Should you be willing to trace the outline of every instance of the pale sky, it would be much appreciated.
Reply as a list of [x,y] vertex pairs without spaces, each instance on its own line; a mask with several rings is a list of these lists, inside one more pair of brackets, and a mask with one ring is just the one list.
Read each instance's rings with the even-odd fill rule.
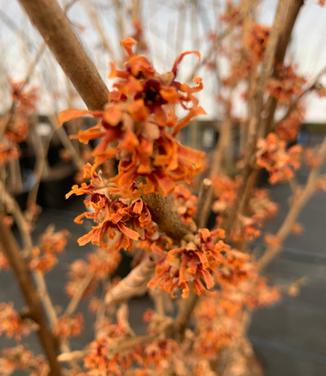
[[[205,32],[214,26],[215,20],[214,5],[218,1],[210,0],[200,0],[200,13],[194,14],[191,10],[191,0],[143,0],[143,22],[151,56],[158,71],[165,71],[170,69],[177,54],[176,50],[199,49],[204,56],[207,45],[205,39]],[[22,13],[17,0],[0,0],[0,46],[1,50],[0,69],[0,89],[5,85],[9,76],[14,79],[23,79],[28,65],[25,61],[31,61],[35,55],[37,48],[41,40],[28,21],[26,16]],[[288,58],[296,63],[299,72],[312,79],[326,64],[326,7],[317,6],[318,0],[306,0],[293,33],[293,41]],[[49,89],[59,94],[65,92],[65,80],[61,71],[53,61],[48,51],[43,57],[34,74],[32,82],[42,87],[39,109],[42,113],[52,110],[63,110],[66,105],[65,101],[54,99],[48,95]],[[105,80],[110,58],[98,44],[97,34],[93,30],[80,0],[78,0],[69,13],[69,17]],[[101,20],[117,54],[119,50],[118,36],[116,31],[114,13],[112,9],[112,0],[84,0],[98,5],[101,10]],[[209,117],[216,117],[217,107],[212,95],[216,89],[214,81],[208,75],[204,74],[205,89],[201,97],[201,101]],[[322,101],[312,97],[308,103],[307,120],[326,122],[326,100]],[[260,18],[262,23],[271,24],[277,0],[263,0],[260,9]],[[177,4],[187,4],[182,13],[186,27],[184,32],[185,36],[183,43],[177,42],[175,35],[180,33],[180,18],[175,10]],[[185,73],[190,70],[196,60],[189,58],[183,68]],[[0,111],[7,105],[6,99],[1,89],[0,94]],[[128,8],[129,0],[124,0],[124,6]],[[239,113],[241,113],[241,106],[238,107]],[[129,33],[127,26],[126,35]]]

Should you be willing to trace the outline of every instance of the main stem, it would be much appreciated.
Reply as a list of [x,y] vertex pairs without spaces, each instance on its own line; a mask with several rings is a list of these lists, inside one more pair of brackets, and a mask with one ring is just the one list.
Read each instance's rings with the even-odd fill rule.
[[19,0],[20,4],[25,10],[31,21],[40,33],[65,73],[69,78],[84,101],[90,109],[97,110],[102,109],[107,102],[108,96],[108,91],[95,66],[85,51],[80,41],[72,30],[70,23],[63,10],[56,0]]
[[37,292],[33,279],[19,250],[17,243],[9,227],[5,224],[3,216],[0,216],[0,241],[1,247],[6,257],[15,276],[27,304],[31,318],[38,324],[38,328],[37,333],[50,367],[50,376],[61,376],[62,374],[60,366],[57,360],[57,344],[56,339],[51,331],[45,318],[45,313],[42,306],[40,297]]

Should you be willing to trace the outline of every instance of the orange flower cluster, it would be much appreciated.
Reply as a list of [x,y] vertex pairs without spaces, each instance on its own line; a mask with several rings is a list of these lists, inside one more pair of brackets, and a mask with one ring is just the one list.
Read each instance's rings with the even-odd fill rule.
[[152,376],[153,374],[158,375],[165,375],[168,370],[171,369],[173,359],[179,350],[179,346],[177,342],[172,339],[164,338],[152,342],[147,345],[145,344],[137,356],[137,361],[139,365],[139,368],[135,374],[135,376]]
[[114,375],[118,376],[128,374],[136,376],[163,375],[167,368],[170,368],[172,360],[179,347],[175,341],[164,337],[155,339],[151,342],[137,343],[124,347],[124,343],[133,340],[127,317],[128,311],[126,305],[120,307],[116,314],[117,321],[114,323],[105,318],[99,321],[96,329],[97,337],[90,345],[88,353],[84,360],[84,365],[87,370],[87,375]]
[[2,376],[9,376],[17,374],[16,371],[24,371],[28,370],[30,376],[47,376],[49,373],[49,369],[47,363],[42,356],[36,356],[29,350],[25,347],[20,345],[15,347],[3,349],[0,352],[0,367]]
[[272,184],[292,179],[294,175],[294,171],[300,167],[301,161],[301,155],[302,149],[300,145],[294,145],[287,150],[285,141],[280,139],[275,133],[269,133],[265,139],[259,139],[257,143],[256,162],[260,168],[264,168],[270,173],[269,182]]
[[116,376],[122,376],[128,374],[136,376],[140,376],[165,375],[167,370],[172,368],[172,363],[179,349],[177,342],[172,339],[163,338],[155,340],[148,344],[138,344],[126,351],[115,351],[116,346],[120,347],[118,343],[114,344],[114,342],[106,337],[101,337],[90,343],[89,352],[84,359],[84,365],[87,370],[85,375],[94,376],[105,376],[109,375]]
[[14,101],[17,108],[19,112],[29,113],[36,110],[36,102],[38,98],[37,91],[35,88],[33,88],[24,91],[22,90],[25,84],[25,81],[19,82],[12,81],[11,84],[11,92],[12,100]]
[[250,60],[254,63],[258,64],[262,60],[267,44],[268,39],[270,32],[271,28],[261,24],[253,24],[250,29],[246,36],[245,42],[244,42],[250,54]]
[[7,163],[7,161],[12,160],[18,159],[19,157],[19,153],[18,148],[13,145],[10,143],[5,142],[1,144],[0,145],[0,165]]
[[80,313],[73,316],[64,316],[58,319],[58,321],[54,329],[54,333],[59,337],[64,338],[79,336],[81,333],[83,327],[84,319],[83,321],[83,317]]
[[131,367],[132,363],[132,359],[128,353],[126,355],[122,354],[118,354],[112,355],[111,350],[110,342],[106,337],[101,337],[91,342],[89,349],[89,353],[85,356],[84,361],[84,365],[87,370],[87,376],[105,376],[109,375],[116,376],[123,376],[127,370]]
[[107,182],[101,176],[94,172],[89,184],[83,183],[79,188],[77,185],[73,186],[71,191],[65,196],[68,197],[72,194],[81,195],[88,194],[88,197],[84,201],[85,206],[88,210],[75,218],[76,223],[83,223],[84,218],[92,220],[95,224],[89,232],[78,239],[79,245],[84,245],[90,242],[99,247],[112,250],[130,249],[135,241],[147,238],[151,239],[157,231],[156,226],[152,221],[150,213],[141,198],[131,199],[118,197],[109,193],[110,190]]
[[243,215],[239,216],[238,226],[233,231],[231,235],[232,240],[238,243],[246,242],[254,240],[258,238],[261,234],[261,229],[265,222],[270,219],[274,217],[277,213],[278,209],[278,205],[270,199],[269,195],[267,190],[261,189],[255,189],[253,193],[252,197],[249,202],[247,216]]
[[[110,78],[115,79],[112,90],[109,95],[108,102],[103,111],[69,110],[62,113],[60,117],[60,123],[88,114],[98,120],[97,124],[89,129],[80,131],[77,136],[80,141],[86,143],[92,140],[97,140],[97,145],[93,152],[95,169],[109,159],[115,158],[119,161],[118,174],[111,181],[117,185],[119,193],[126,195],[155,192],[165,195],[171,192],[179,181],[191,182],[192,178],[202,169],[204,162],[204,154],[180,144],[175,137],[180,130],[194,117],[204,112],[194,94],[202,89],[202,81],[198,78],[194,78],[195,86],[191,87],[176,80],[178,65],[186,55],[194,52],[186,52],[180,55],[170,72],[161,75],[156,72],[147,58],[133,53],[133,48],[136,42],[131,38],[127,38],[122,43],[127,55],[124,64],[124,70],[118,70],[113,64]],[[181,108],[188,113],[180,120],[176,115],[177,106]]]
[[275,131],[279,138],[286,141],[293,141],[297,138],[300,126],[304,120],[305,116],[305,109],[302,105],[298,105],[296,109],[291,112],[285,119],[281,121],[276,124]]
[[71,263],[68,274],[68,281],[66,285],[66,292],[70,297],[75,295],[80,289],[81,284],[83,285],[84,281],[90,278],[89,284],[83,295],[87,295],[94,291],[99,281],[105,281],[117,268],[121,260],[121,254],[117,251],[113,251],[107,252],[107,250],[98,248],[98,249],[93,250],[87,255],[86,260],[78,259]]
[[40,238],[38,246],[33,248],[32,257],[30,264],[30,268],[33,270],[37,270],[43,273],[50,271],[56,264],[58,255],[63,251],[67,244],[68,232],[67,230],[63,230],[55,232],[53,227],[49,226],[45,231]]
[[100,320],[97,327],[97,338],[90,344],[88,353],[84,359],[84,366],[88,371],[87,375],[92,376],[104,376],[108,375],[121,376],[125,375],[126,370],[131,369],[134,359],[135,350],[133,347],[128,351],[117,351],[117,348],[124,339],[128,338],[129,332],[128,324],[126,324],[126,317],[127,313],[124,308],[120,308],[117,313],[117,323],[110,323],[107,318]]
[[22,142],[26,138],[28,130],[28,115],[35,110],[35,105],[37,98],[36,90],[33,88],[29,90],[22,91],[23,82],[11,82],[11,95],[13,103],[13,109],[8,111],[8,112],[4,117],[0,119],[0,128],[4,129],[5,131],[0,144],[0,165],[6,163],[10,160],[17,159],[19,156],[19,150],[18,143]]
[[220,20],[226,23],[232,23],[239,17],[240,13],[240,7],[229,1],[226,4],[225,10],[221,16],[220,15]]
[[270,79],[268,84],[267,89],[271,96],[277,98],[280,103],[285,104],[290,104],[294,97],[302,93],[303,87],[306,82],[305,78],[295,73],[293,66],[289,65],[285,65],[281,66],[277,69],[277,78]]
[[183,185],[177,185],[173,191],[174,201],[176,207],[176,211],[179,215],[182,222],[189,225],[193,225],[194,223],[193,219],[196,213],[197,207],[197,200],[198,200],[197,196],[192,194],[190,190]]
[[5,335],[10,338],[15,338],[16,340],[20,340],[22,336],[28,335],[31,332],[32,328],[31,322],[27,320],[22,319],[20,315],[15,310],[12,303],[0,303],[0,335],[6,334]]
[[240,179],[232,179],[227,176],[220,175],[216,176],[212,179],[214,191],[214,195],[217,197],[213,204],[213,211],[219,214],[224,214],[231,207],[232,207],[236,199],[241,183]]
[[249,278],[245,279],[236,286],[230,285],[218,291],[211,292],[200,301],[195,311],[196,339],[194,352],[203,358],[209,360],[216,359],[223,348],[239,341],[239,338],[243,335],[246,323],[246,312],[253,309],[274,304],[280,299],[280,292],[278,288],[268,286],[266,279],[260,276],[253,270]]
[[149,287],[153,288],[158,287],[175,296],[181,289],[183,298],[188,297],[192,284],[197,295],[201,295],[207,290],[213,288],[216,282],[225,283],[234,282],[240,275],[242,266],[247,257],[231,249],[222,239],[224,236],[224,232],[218,229],[213,231],[206,229],[199,229],[198,233],[189,241],[185,241],[181,247],[173,249],[167,252],[166,256],[157,264],[155,275],[149,283]]

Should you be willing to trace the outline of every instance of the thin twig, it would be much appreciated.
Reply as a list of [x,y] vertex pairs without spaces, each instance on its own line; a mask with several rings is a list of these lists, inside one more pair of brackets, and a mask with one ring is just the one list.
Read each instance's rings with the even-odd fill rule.
[[198,198],[198,203],[197,207],[196,220],[195,220],[198,226],[198,228],[201,228],[205,226],[210,212],[211,206],[210,208],[213,195],[213,191],[212,182],[209,178],[205,178],[202,183],[199,193]]
[[320,170],[323,163],[326,157],[326,136],[318,150],[318,165],[312,168],[310,172],[305,186],[302,190],[298,189],[298,192],[294,196],[292,204],[281,226],[275,236],[275,244],[270,245],[258,262],[259,269],[264,269],[279,253],[282,249],[282,245],[284,241],[291,231],[301,211],[307,202],[312,196],[316,189],[316,183],[319,177]]
[[64,316],[68,316],[73,314],[76,310],[86,290],[92,281],[94,277],[94,273],[88,273],[81,282],[78,287],[78,289],[72,298],[64,313]]
[[149,255],[124,278],[115,286],[108,291],[105,297],[105,304],[109,305],[113,304],[130,299],[131,297],[143,295],[146,291],[148,282],[152,276],[154,271],[155,265],[155,260]]
[[10,229],[5,224],[4,219],[0,217],[0,242],[2,246],[2,249],[7,258],[10,265],[16,277],[27,304],[29,308],[30,314],[33,319],[38,325],[38,336],[49,363],[50,367],[50,375],[54,376],[58,376],[62,375],[60,366],[57,361],[57,352],[56,339],[48,327],[42,307],[41,300],[41,296],[34,287],[34,283],[32,278],[21,253],[19,252],[17,243]]

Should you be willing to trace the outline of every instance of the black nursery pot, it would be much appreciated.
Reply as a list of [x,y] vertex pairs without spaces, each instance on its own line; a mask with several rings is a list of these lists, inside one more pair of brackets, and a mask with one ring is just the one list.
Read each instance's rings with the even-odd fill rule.
[[258,173],[257,180],[257,187],[260,188],[265,188],[269,186],[269,174],[267,170],[265,169],[260,169]]
[[20,166],[22,170],[33,170],[36,162],[36,158],[34,152],[34,151],[31,147],[27,142],[23,142],[21,143],[20,144],[20,156],[19,160]]
[[59,209],[65,207],[67,203],[65,196],[71,189],[71,188],[74,183],[74,178],[76,171],[75,167],[71,164],[61,164],[52,168],[50,174],[42,180],[40,186],[38,200],[38,204],[43,207],[50,208],[57,208]]
[[21,210],[24,211],[27,209],[27,201],[29,193],[29,191],[25,191],[27,190],[14,194],[14,197]]

